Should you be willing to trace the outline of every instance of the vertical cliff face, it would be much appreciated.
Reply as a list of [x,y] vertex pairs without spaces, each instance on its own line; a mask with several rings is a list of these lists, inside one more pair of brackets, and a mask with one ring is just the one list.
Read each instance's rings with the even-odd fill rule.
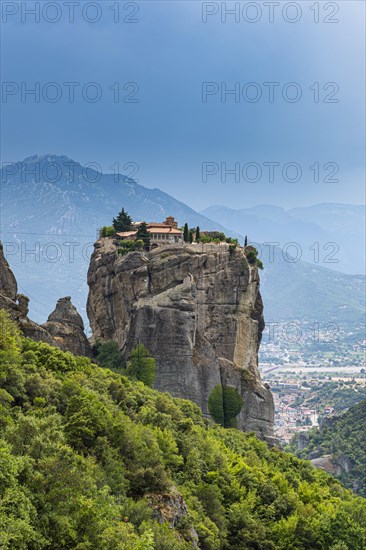
[[255,432],[268,441],[273,441],[273,400],[269,389],[260,382],[257,354],[264,326],[262,301],[259,291],[259,280],[257,268],[248,264],[242,248],[230,252],[225,245],[167,245],[150,252],[132,252],[125,256],[118,255],[111,240],[102,239],[96,243],[88,274],[89,294],[87,308],[94,339],[98,341],[115,340],[127,355],[141,341],[156,359],[158,366],[155,387],[176,396],[194,400],[208,416],[208,398],[213,388],[219,384],[235,387],[244,399],[244,406],[238,418],[239,429]]

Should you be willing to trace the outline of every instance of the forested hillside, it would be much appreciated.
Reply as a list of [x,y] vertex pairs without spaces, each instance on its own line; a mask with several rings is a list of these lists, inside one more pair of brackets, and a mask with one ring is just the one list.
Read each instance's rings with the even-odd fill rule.
[[290,448],[303,458],[314,458],[326,455],[331,455],[332,462],[338,467],[338,477],[346,486],[351,488],[366,498],[366,398],[364,400],[350,408],[348,411],[340,416],[336,416],[333,420],[327,420],[325,424],[319,429],[313,429],[308,432],[308,443],[306,447],[301,450],[296,450],[297,441],[296,438]]
[[242,549],[280,550],[301,549],[363,550],[366,546],[366,501],[342,487],[334,478],[289,454],[267,446],[250,434],[207,424],[196,406],[189,401],[172,398],[109,370],[93,365],[89,359],[74,356],[47,345],[22,338],[14,324],[0,311],[0,545],[1,549],[156,550],[187,550],[195,547],[203,550]]

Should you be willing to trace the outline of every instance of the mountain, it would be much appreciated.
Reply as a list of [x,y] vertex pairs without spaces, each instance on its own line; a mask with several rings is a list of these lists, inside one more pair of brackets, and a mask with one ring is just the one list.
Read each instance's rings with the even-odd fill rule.
[[170,214],[177,218],[179,222],[187,221],[190,226],[202,225],[211,230],[223,230],[222,226],[198,213],[188,206],[158,189],[149,189],[138,184],[132,179],[124,175],[104,174],[91,167],[84,166],[65,156],[47,155],[35,155],[20,162],[4,166],[1,171],[2,190],[1,203],[3,220],[2,225],[16,235],[28,233],[82,236],[94,238],[96,228],[111,221],[122,204],[135,219],[145,218],[149,220],[158,221]]
[[290,261],[280,248],[274,247],[270,254],[269,249],[263,251],[262,257],[265,268],[261,274],[261,289],[265,306],[266,321],[275,322],[290,322],[295,320],[324,323],[331,322],[339,323],[348,327],[364,324],[365,285],[366,279],[365,275],[348,275],[303,261]]
[[[278,207],[262,205],[252,209],[240,226],[241,212],[224,209],[228,216],[218,215],[212,208],[207,211],[219,219],[214,221],[157,189],[149,189],[122,175],[102,174],[91,167],[86,168],[64,156],[46,155],[30,157],[21,162],[5,166],[1,169],[0,223],[4,252],[16,276],[20,292],[30,297],[31,318],[40,323],[45,322],[60,296],[69,295],[86,323],[86,332],[91,335],[85,308],[88,289],[86,279],[90,258],[97,235],[97,228],[110,223],[123,205],[135,220],[144,219],[161,221],[169,214],[175,216],[179,223],[188,222],[190,226],[198,225],[203,229],[227,231],[221,224],[239,227],[256,242],[281,241],[285,243],[293,240],[299,224],[302,228],[301,232],[314,242],[320,242],[318,225],[309,220],[298,222],[298,208],[292,215]],[[285,255],[276,247],[273,261],[268,247],[262,247],[262,256],[265,267],[261,277],[265,309],[265,318],[273,322],[314,319],[320,323],[328,322],[341,314],[349,327],[359,316],[364,299],[364,278],[342,274],[326,268],[336,265],[322,263],[311,265],[301,260],[295,263],[287,259],[297,251],[291,246]],[[344,228],[352,226],[357,234],[360,224],[360,208],[354,207],[358,214],[348,216],[347,211],[353,212],[353,207],[341,209],[343,216],[330,213],[326,223],[332,218],[333,228],[342,223]],[[358,264],[362,255],[359,250],[348,264]],[[349,241],[349,250],[358,242],[356,238]],[[325,239],[329,239],[324,229],[320,228]],[[282,230],[282,240],[275,236]]]
[[366,546],[366,501],[345,488],[335,479],[310,464],[276,448],[270,448],[252,434],[215,425],[204,419],[198,407],[188,400],[174,399],[167,393],[160,393],[137,381],[96,365],[86,358],[73,356],[47,344],[21,338],[15,326],[0,312],[0,386],[1,408],[0,437],[0,542],[3,550],[38,549],[69,550],[73,549],[160,550],[243,550],[247,549],[286,550],[290,549],[363,550]]
[[307,207],[295,208],[288,210],[276,206],[263,204],[250,208],[245,208],[236,210],[220,206],[211,206],[200,213],[212,219],[218,221],[227,227],[242,234],[248,234],[249,240],[259,243],[277,242],[280,248],[285,248],[290,243],[298,243],[296,254],[302,259],[314,263],[319,266],[326,267],[349,274],[365,273],[365,205],[354,205],[325,203]]
[[336,475],[344,485],[352,489],[362,496],[366,498],[366,442],[365,437],[366,415],[366,400],[363,400],[344,413],[325,418],[321,424],[320,429],[312,429],[301,437],[297,435],[291,445],[291,449],[300,457],[312,459],[314,464]]
[[90,167],[85,167],[65,156],[47,155],[36,155],[19,162],[3,166],[1,171],[0,220],[1,236],[5,254],[10,262],[17,278],[20,290],[31,298],[32,317],[39,322],[45,321],[57,300],[63,294],[67,280],[67,292],[85,319],[85,306],[87,293],[86,276],[89,260],[97,234],[97,228],[110,224],[123,205],[135,220],[162,221],[168,215],[173,215],[181,225],[186,222],[193,227],[198,225],[210,230],[226,231],[221,225],[201,215],[188,206],[158,189],[147,189],[127,176],[101,173]]

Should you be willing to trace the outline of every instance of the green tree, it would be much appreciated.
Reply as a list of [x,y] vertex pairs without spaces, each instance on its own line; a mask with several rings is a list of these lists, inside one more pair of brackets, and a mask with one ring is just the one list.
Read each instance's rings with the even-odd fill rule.
[[114,229],[118,232],[122,232],[131,230],[132,226],[132,219],[125,210],[123,207],[120,213],[119,213],[117,217],[113,219],[113,225]]
[[157,366],[155,360],[143,344],[138,344],[131,352],[127,368],[127,374],[134,377],[138,380],[142,381],[146,385],[152,387],[154,380]]
[[139,226],[137,231],[136,240],[139,240],[143,241],[145,249],[148,250],[150,246],[151,235],[149,231],[148,230],[146,222],[142,222]]
[[200,227],[198,226],[197,225],[195,237],[196,238],[196,242],[199,242],[200,240]]
[[194,237],[193,232],[194,231],[190,230],[189,235],[189,242],[192,243],[193,243]]
[[101,232],[101,236],[104,237],[109,237],[114,235],[116,231],[113,225],[111,226],[103,226]]
[[205,244],[207,243],[211,243],[213,240],[214,239],[210,236],[204,233],[200,235],[200,242]]
[[247,236],[245,236],[244,245],[244,247],[247,246],[248,242]]
[[235,388],[227,386],[223,386],[223,403],[224,413],[225,427],[231,427],[235,426],[235,419],[242,409],[244,402],[243,400]]
[[183,236],[184,242],[189,242],[189,232],[188,223],[185,223],[183,232]]
[[108,368],[117,372],[125,371],[126,364],[124,356],[122,352],[120,351],[117,343],[113,341],[102,343],[98,343],[93,346],[93,352],[98,363],[104,368]]
[[212,390],[209,397],[208,404],[209,411],[213,419],[219,424],[225,427],[235,427],[235,419],[240,412],[243,406],[243,400],[236,390],[237,389],[227,386],[217,385]]
[[9,314],[4,310],[0,310],[0,351],[9,352],[13,352],[17,353],[20,349],[21,343],[21,332],[17,325],[11,318]]

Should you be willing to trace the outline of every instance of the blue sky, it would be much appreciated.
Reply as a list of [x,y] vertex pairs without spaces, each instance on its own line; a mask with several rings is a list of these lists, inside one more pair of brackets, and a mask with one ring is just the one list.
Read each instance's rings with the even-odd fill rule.
[[[160,188],[199,210],[216,203],[239,209],[266,202],[286,207],[307,205],[323,202],[343,202],[359,204],[364,202],[364,99],[365,84],[364,61],[364,1],[319,2],[319,23],[314,23],[314,2],[280,3],[275,9],[273,23],[269,22],[268,8],[262,2],[240,3],[240,14],[222,21],[221,2],[177,1],[119,2],[120,17],[136,19],[137,23],[113,22],[115,1],[95,2],[101,11],[101,20],[95,23],[86,22],[81,10],[88,2],[77,2],[74,23],[70,23],[68,8],[60,1],[60,21],[53,23],[46,20],[55,17],[52,7],[35,22],[33,16],[21,12],[21,2],[3,2],[2,42],[3,86],[18,86],[20,90],[2,97],[2,162],[16,161],[37,153],[64,154],[82,163],[96,162],[106,171],[117,162],[122,167],[129,162],[138,163],[139,171],[136,177],[143,186]],[[22,102],[21,87],[31,88],[36,82],[49,99],[57,88],[62,90],[61,99],[53,104],[41,96],[38,104],[29,96]],[[123,90],[124,83],[135,82],[139,89],[135,103],[114,102],[110,86],[118,81],[122,98],[134,90],[133,85]],[[239,89],[241,96],[228,95],[223,102],[219,90],[202,101],[202,82],[212,82],[212,90]],[[83,99],[80,90],[93,81],[103,93],[100,101],[92,103]],[[66,82],[78,82],[74,103],[69,103]],[[268,100],[268,82],[275,82],[273,103]],[[207,18],[207,23],[202,22],[202,12],[219,10]],[[211,163],[203,170],[215,172],[202,179],[203,163]],[[269,163],[273,163],[274,181],[269,181]],[[298,102],[289,101],[300,89],[302,96]],[[263,94],[257,102],[250,102],[254,92]],[[97,13],[91,5],[86,14],[90,19]],[[225,174],[225,165],[227,170],[236,168],[237,176]],[[248,19],[260,18],[252,24],[243,18],[243,8]],[[284,20],[283,9],[287,19],[300,18],[295,24]],[[326,17],[340,20],[336,23],[324,23]],[[227,9],[233,8],[236,2],[226,2]],[[314,100],[319,85],[319,103]],[[137,3],[139,12],[132,15]],[[52,81],[57,87],[46,87]],[[314,181],[319,168],[319,181]],[[36,2],[27,2],[30,9]]]

